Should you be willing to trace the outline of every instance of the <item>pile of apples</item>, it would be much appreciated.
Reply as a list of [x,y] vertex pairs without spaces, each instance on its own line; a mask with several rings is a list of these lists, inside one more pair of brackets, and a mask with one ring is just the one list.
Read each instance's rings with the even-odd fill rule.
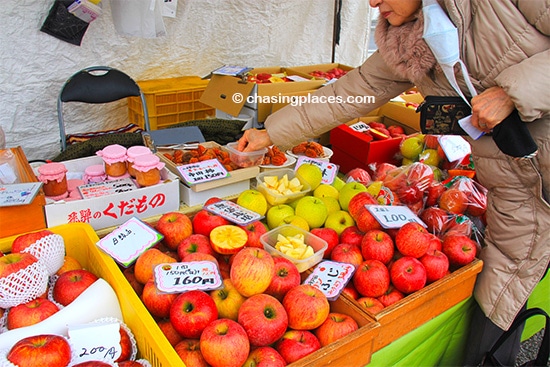
[[[70,304],[99,278],[89,270],[83,268],[75,258],[65,255],[60,266],[53,270],[52,274],[47,274],[49,281],[42,289],[43,293],[28,301],[0,310],[4,321],[2,328],[5,332],[35,325],[45,320]],[[43,365],[50,367],[64,367],[70,365],[73,353],[70,342],[65,336],[54,334],[40,334],[25,337],[17,341],[7,352],[6,359],[18,367],[27,367]],[[0,253],[0,281],[3,285],[14,274],[24,279],[28,267],[41,261],[41,256],[45,256],[49,253],[46,249],[39,255],[34,255],[27,250],[38,241],[48,236],[59,236],[47,229],[23,234],[16,237],[12,244],[10,253]],[[135,354],[131,332],[127,327],[120,325],[120,339],[121,353],[116,362],[118,367],[138,367],[151,366],[147,361],[136,361],[131,359]],[[105,362],[94,361],[96,367],[107,366],[114,366]],[[80,367],[92,366],[91,361],[72,365]]]
[[[154,247],[143,252],[132,266],[124,270],[125,275],[156,322],[184,363],[189,366],[284,366],[302,358],[358,329],[357,321],[348,315],[331,312],[329,300],[319,289],[307,284],[301,284],[301,274],[293,262],[283,257],[275,257],[265,250],[259,239],[268,229],[260,220],[241,226],[232,223],[222,217],[202,209],[191,217],[179,212],[172,212],[162,215],[153,227],[163,235],[163,240]],[[160,291],[157,287],[152,269],[158,264],[190,261],[212,261],[218,265],[223,284],[221,288],[206,290],[194,289],[179,293],[168,293]],[[205,205],[217,202],[220,198],[211,198]]]
[[385,140],[395,138],[400,138],[405,139],[407,136],[403,127],[398,125],[393,124],[386,126],[384,123],[376,121],[371,121],[366,123],[370,129],[363,131],[363,134],[370,136],[375,140]]
[[336,67],[327,71],[315,70],[309,73],[311,76],[324,78],[327,80],[338,79],[347,74],[347,71],[342,69],[343,68]]

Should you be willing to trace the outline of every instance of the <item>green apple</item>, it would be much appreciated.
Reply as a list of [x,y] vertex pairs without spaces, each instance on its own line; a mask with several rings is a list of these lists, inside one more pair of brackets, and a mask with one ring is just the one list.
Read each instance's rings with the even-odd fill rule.
[[255,189],[248,189],[239,194],[238,198],[236,203],[240,206],[264,216],[267,212],[268,204],[266,199],[264,195],[259,191]]
[[294,210],[290,205],[283,204],[273,206],[267,210],[266,217],[267,224],[270,229],[275,228],[285,217],[290,216],[295,214]]
[[338,199],[331,197],[323,197],[318,199],[322,200],[324,202],[327,208],[327,215],[328,215],[336,211],[337,211],[341,210],[340,205]]
[[331,185],[335,187],[336,189],[340,191],[340,190],[345,184],[346,183],[343,179],[338,176],[337,175],[334,179],[334,180]]
[[329,184],[321,183],[313,192],[313,196],[320,198],[327,197],[331,197],[337,199],[338,199],[339,195],[339,190],[335,187]]
[[326,220],[323,227],[335,229],[339,236],[345,228],[355,225],[355,221],[348,212],[343,210],[339,210],[328,215]]
[[402,160],[401,165],[404,166],[409,165],[416,162],[417,161],[407,158],[402,158]]
[[356,181],[352,181],[345,184],[340,191],[339,200],[340,205],[341,209],[347,211],[349,202],[356,194],[363,191],[367,191],[367,187],[363,184]]
[[417,160],[424,147],[423,139],[418,136],[410,136],[403,140],[400,146],[400,151],[403,157],[413,160]]
[[305,219],[309,225],[310,229],[317,228],[323,226],[328,214],[326,206],[322,200],[313,196],[306,196],[298,200],[296,207],[295,214]]
[[311,187],[312,192],[314,190],[321,184],[323,175],[320,167],[314,164],[310,163],[303,163],[296,169],[295,173],[308,183]]
[[286,224],[290,224],[308,231],[310,230],[308,222],[303,218],[299,216],[295,215],[291,215],[284,218],[277,226],[280,226]]
[[427,148],[429,149],[425,149],[420,153],[419,157],[419,161],[431,166],[438,167],[441,160],[441,159],[437,150],[438,149],[433,149]]

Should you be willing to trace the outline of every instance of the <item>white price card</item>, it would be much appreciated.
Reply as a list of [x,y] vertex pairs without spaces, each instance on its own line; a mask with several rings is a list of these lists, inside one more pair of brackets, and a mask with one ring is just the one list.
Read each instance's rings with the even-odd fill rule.
[[42,186],[42,182],[34,182],[30,183],[10,184],[6,185],[0,184],[0,207],[8,206],[12,206],[25,205],[30,204],[34,199]]
[[116,322],[111,322],[107,323],[93,323],[77,325],[68,325],[68,335],[70,339],[72,349],[74,352],[74,360],[71,362],[78,363],[93,360],[112,362],[116,361],[122,353],[122,348],[120,342],[120,323]]
[[123,179],[108,180],[103,182],[87,184],[78,186],[78,189],[84,199],[93,198],[111,195],[134,190],[138,189],[135,183],[131,178],[121,178]]
[[133,217],[97,242],[97,246],[112,257],[117,262],[127,267],[135,261],[141,253],[157,244],[163,237],[160,233],[156,231],[150,226],[138,219]]
[[317,166],[321,169],[323,175],[322,179],[322,183],[328,184],[332,184],[339,170],[339,165],[329,162],[318,159],[306,157],[307,156],[300,156],[297,161],[295,168],[295,172],[299,166],[305,163],[309,163],[313,164]]
[[154,270],[154,277],[156,286],[160,291],[168,293],[180,293],[192,290],[211,290],[219,288],[222,284],[222,279],[217,264],[211,261],[193,261],[191,262],[186,262],[166,263],[157,265]]
[[217,215],[221,216],[230,221],[238,225],[246,225],[258,220],[261,220],[264,216],[252,211],[245,208],[231,201],[223,200],[210,204],[203,208]]
[[351,264],[326,260],[321,262],[317,265],[306,279],[303,284],[309,284],[321,290],[330,301],[337,299],[355,272],[355,267]]
[[364,132],[370,130],[370,126],[364,122],[361,121],[354,124],[348,126],[353,130],[359,132]]
[[185,182],[191,185],[211,181],[228,177],[230,175],[218,159],[211,159],[200,162],[177,166],[177,168]]
[[405,205],[366,205],[366,207],[383,228],[389,229],[398,228],[409,222],[416,222],[426,227],[425,223]]
[[462,136],[458,135],[443,135],[438,138],[439,143],[445,154],[450,163],[463,158],[467,155],[471,153],[471,147],[469,143]]

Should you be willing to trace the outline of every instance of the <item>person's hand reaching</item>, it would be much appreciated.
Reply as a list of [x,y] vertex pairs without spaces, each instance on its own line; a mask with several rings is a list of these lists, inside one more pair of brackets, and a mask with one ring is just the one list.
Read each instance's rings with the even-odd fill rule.
[[486,132],[490,131],[510,114],[514,110],[514,106],[513,102],[506,92],[500,87],[492,87],[472,98],[471,102],[472,106],[472,118],[471,122],[473,126],[477,127],[481,130]]
[[237,150],[244,152],[250,152],[259,150],[273,145],[266,130],[247,129],[239,140],[237,146]]

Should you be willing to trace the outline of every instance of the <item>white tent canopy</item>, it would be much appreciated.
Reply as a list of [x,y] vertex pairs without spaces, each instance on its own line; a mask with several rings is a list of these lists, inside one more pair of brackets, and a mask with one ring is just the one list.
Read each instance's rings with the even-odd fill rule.
[[[157,37],[147,38],[121,34],[114,25],[112,13],[116,6],[142,3],[151,4],[152,0],[102,0],[102,15],[89,25],[79,47],[39,31],[55,0],[6,0],[0,8],[0,35],[2,47],[0,75],[1,81],[0,93],[2,113],[0,117],[0,125],[6,133],[6,146],[22,146],[29,159],[49,159],[55,157],[60,151],[56,106],[57,95],[66,79],[76,71],[92,65],[107,65],[124,71],[137,80],[165,78],[189,75],[206,75],[212,70],[227,63],[254,67],[277,66],[295,66],[334,62],[352,66],[359,66],[368,55],[371,11],[367,2],[362,0],[342,0],[340,41],[333,55],[333,32],[335,0],[288,0],[280,2],[249,0],[179,0],[175,17],[162,17],[166,35]],[[122,126],[128,124],[126,103],[122,102],[113,105],[91,106],[83,105],[72,108],[66,113],[67,133],[103,130]]]

